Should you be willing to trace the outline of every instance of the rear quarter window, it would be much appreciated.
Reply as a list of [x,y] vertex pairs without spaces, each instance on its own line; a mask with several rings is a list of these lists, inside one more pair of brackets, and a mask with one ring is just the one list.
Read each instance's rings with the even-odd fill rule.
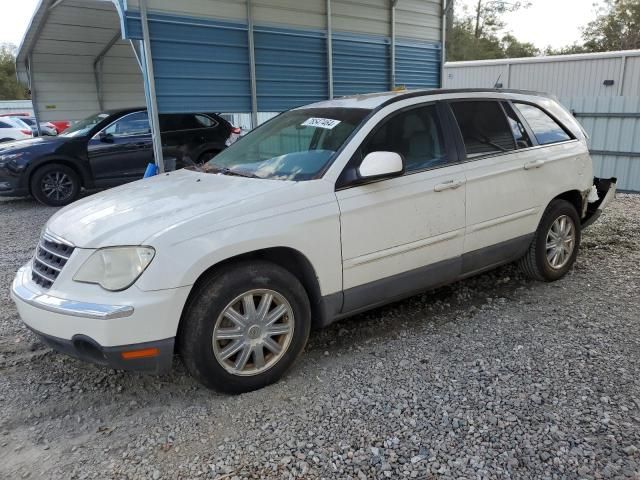
[[532,105],[521,103],[514,103],[515,108],[519,111],[526,121],[533,132],[539,145],[545,145],[567,141],[573,139],[562,126],[541,109]]

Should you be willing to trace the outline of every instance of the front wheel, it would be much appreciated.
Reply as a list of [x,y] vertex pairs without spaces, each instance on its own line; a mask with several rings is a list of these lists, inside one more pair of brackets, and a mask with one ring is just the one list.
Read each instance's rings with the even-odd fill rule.
[[193,293],[182,318],[178,341],[179,349],[188,370],[199,381],[210,388],[229,393],[242,393],[261,388],[278,380],[295,361],[306,345],[311,325],[309,300],[303,287],[297,278],[284,268],[269,262],[255,261],[224,268],[209,278]]
[[80,176],[72,169],[65,165],[54,163],[45,165],[34,172],[30,181],[31,193],[34,198],[45,205],[58,207],[66,205],[76,200],[80,194],[81,188]]
[[567,201],[558,199],[551,202],[545,211],[527,253],[520,261],[520,267],[527,276],[534,279],[548,282],[557,280],[565,276],[573,265],[577,256],[581,237],[580,222],[578,214],[574,206]]

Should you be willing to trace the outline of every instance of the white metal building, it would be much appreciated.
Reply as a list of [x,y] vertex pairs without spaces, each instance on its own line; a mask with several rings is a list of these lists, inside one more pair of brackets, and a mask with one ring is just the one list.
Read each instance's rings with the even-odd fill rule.
[[35,114],[41,120],[77,120],[102,109],[147,105],[152,125],[156,159],[163,157],[157,134],[157,114],[204,111],[231,113],[248,112],[256,125],[259,113],[277,112],[296,106],[342,95],[388,90],[398,84],[413,88],[432,88],[440,86],[443,33],[443,0],[41,0],[17,56],[18,77],[31,89]]
[[590,145],[597,175],[607,177],[615,176],[619,179],[618,188],[625,190],[640,191],[640,50],[628,51],[497,60],[453,62],[445,63],[443,83],[444,88],[490,87],[534,90],[553,94],[576,115],[590,136]]

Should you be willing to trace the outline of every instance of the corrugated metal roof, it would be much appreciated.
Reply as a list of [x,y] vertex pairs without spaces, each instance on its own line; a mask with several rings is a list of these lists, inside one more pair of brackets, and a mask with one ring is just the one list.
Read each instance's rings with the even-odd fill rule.
[[141,74],[130,46],[125,40],[113,41],[120,33],[120,22],[116,7],[119,1],[93,0],[40,0],[18,52],[17,59],[18,78],[27,86],[29,81],[27,66],[28,57],[32,56],[32,89],[36,95],[34,107],[41,120],[77,120],[96,112],[100,107],[94,65],[95,61],[108,45],[113,44],[107,52],[104,60],[109,72],[103,77],[105,108],[122,107],[123,102],[139,104],[144,103]]
[[444,67],[451,68],[455,68],[477,66],[502,65],[520,63],[538,63],[559,62],[585,60],[603,59],[610,58],[631,57],[640,56],[640,50],[628,50],[624,51],[601,52],[580,54],[539,56],[535,57],[528,57],[505,59],[477,60],[468,61],[446,62]]

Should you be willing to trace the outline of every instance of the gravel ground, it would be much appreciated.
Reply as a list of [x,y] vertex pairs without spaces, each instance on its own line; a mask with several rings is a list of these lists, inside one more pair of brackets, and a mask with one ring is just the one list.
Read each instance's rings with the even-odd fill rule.
[[236,398],[211,393],[189,378],[178,360],[171,375],[153,377],[99,368],[49,351],[21,324],[7,293],[15,270],[31,256],[43,223],[55,211],[25,200],[0,201],[0,270],[0,478],[328,478],[640,478],[640,345],[639,332],[640,196],[620,195],[599,222],[585,232],[578,262],[568,277],[551,285],[525,280],[512,265],[339,323],[312,335],[306,353],[281,383]]

